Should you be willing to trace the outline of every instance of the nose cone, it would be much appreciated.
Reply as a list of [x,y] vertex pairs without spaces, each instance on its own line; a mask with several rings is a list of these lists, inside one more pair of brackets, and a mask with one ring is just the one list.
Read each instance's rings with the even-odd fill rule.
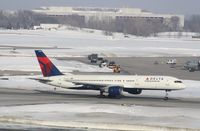
[[179,79],[176,79],[174,82],[174,84],[177,90],[178,89],[185,89],[186,87],[183,81]]
[[186,87],[187,86],[183,83],[181,83],[179,87],[181,89],[185,89]]

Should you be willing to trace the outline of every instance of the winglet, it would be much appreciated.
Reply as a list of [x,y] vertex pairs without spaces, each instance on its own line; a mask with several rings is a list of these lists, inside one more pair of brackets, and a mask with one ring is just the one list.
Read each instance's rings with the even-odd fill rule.
[[59,75],[63,75],[57,68],[49,59],[43,52],[42,50],[35,50],[36,55],[39,63],[40,65],[41,70],[44,77],[55,76]]

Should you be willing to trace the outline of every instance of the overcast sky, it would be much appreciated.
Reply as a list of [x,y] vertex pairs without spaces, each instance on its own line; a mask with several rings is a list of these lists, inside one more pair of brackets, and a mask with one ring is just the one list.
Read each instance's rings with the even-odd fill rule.
[[74,6],[101,7],[133,7],[145,9],[153,12],[162,13],[172,13],[189,15],[192,14],[200,14],[200,0],[0,0],[0,9],[14,10],[21,9],[33,9],[42,6]]

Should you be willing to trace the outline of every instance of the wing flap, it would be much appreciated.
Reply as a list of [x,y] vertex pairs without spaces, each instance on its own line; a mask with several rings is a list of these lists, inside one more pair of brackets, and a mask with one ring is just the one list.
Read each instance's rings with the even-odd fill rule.
[[29,78],[29,79],[38,81],[42,83],[45,83],[52,82],[52,80],[39,78]]

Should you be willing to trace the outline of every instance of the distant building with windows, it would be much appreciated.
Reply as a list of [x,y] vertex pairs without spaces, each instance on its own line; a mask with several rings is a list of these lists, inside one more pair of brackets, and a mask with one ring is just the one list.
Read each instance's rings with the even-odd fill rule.
[[177,24],[180,28],[184,27],[184,15],[170,14],[160,14],[154,13],[138,8],[108,8],[90,7],[42,7],[32,10],[37,13],[40,13],[55,17],[58,16],[64,16],[62,17],[73,15],[79,15],[82,19],[86,21],[90,19],[91,18],[99,20],[104,19],[104,20],[107,19],[133,19],[137,18],[146,19],[154,19],[159,20],[163,23],[169,25],[173,22],[176,22]]

